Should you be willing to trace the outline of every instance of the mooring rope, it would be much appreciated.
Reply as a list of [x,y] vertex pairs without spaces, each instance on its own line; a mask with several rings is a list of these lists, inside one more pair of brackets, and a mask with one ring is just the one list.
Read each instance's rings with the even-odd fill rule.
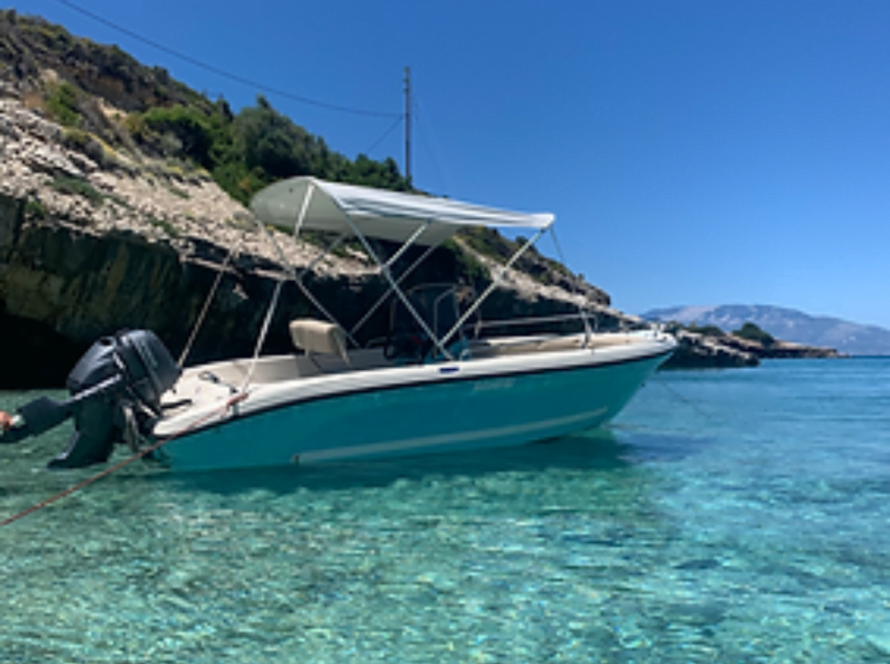
[[240,241],[231,247],[225,260],[218,271],[211,289],[203,305],[202,309],[196,322],[192,329],[190,336],[181,354],[177,363],[181,367],[183,367],[200,329],[202,326],[222,279],[226,273],[230,262],[235,253],[240,251]]
[[694,402],[692,400],[685,397],[673,388],[672,388],[655,373],[652,377],[652,382],[658,384],[670,394],[687,405],[708,420],[713,420],[712,416],[706,411],[701,408]]
[[118,463],[53,496],[38,503],[0,522],[0,527],[8,525],[24,517],[40,510],[102,479],[171,442],[203,424],[215,416],[225,414],[228,410],[248,396],[248,392],[242,392],[230,398],[220,409],[212,411],[181,430],[151,445],[140,450],[134,454]]
[[[593,331],[590,326],[588,312],[586,308],[586,297],[581,294],[576,286],[576,276],[570,272],[568,282],[571,295],[585,299],[585,302],[578,301],[578,309],[579,315],[583,323],[585,335],[585,344],[589,344]],[[560,261],[563,266],[567,265],[565,257],[562,251],[561,246],[557,238],[555,228],[551,225],[550,233]],[[598,327],[599,321],[595,317],[594,322],[595,327]]]

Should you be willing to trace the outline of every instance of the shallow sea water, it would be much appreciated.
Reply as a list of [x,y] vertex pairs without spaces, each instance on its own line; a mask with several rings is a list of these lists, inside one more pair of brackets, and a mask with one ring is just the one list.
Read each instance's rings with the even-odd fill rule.
[[[175,475],[135,465],[0,530],[0,662],[322,662],[729,662],[887,662],[890,653],[890,359],[773,361],[758,369],[660,373],[648,384],[609,430],[519,448],[481,453],[252,472]],[[0,520],[90,475],[92,471],[49,473],[41,468],[65,443],[68,430],[0,450]],[[0,393],[0,408],[9,409],[34,395]]]

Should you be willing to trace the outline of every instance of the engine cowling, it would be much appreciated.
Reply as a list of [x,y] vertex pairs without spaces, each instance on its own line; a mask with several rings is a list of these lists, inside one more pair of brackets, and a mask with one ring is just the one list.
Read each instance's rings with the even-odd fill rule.
[[65,382],[71,398],[61,401],[41,397],[19,408],[20,424],[5,435],[0,442],[12,442],[44,432],[70,417],[74,417],[75,431],[65,451],[48,464],[54,468],[76,468],[107,461],[116,443],[122,441],[128,412],[132,414],[138,426],[146,427],[159,414],[162,394],[173,386],[181,375],[181,370],[165,346],[152,331],[145,330],[130,330],[100,339],[80,358]]

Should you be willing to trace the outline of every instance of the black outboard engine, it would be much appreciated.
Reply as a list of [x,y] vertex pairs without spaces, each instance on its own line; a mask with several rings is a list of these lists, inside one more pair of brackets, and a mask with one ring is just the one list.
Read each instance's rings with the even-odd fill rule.
[[72,397],[62,402],[45,397],[41,397],[19,408],[19,424],[0,437],[0,443],[14,442],[43,432],[58,425],[69,417],[74,417],[75,431],[65,452],[48,463],[51,468],[76,468],[107,461],[116,442],[121,442],[130,422],[142,429],[154,417],[160,415],[160,396],[175,384],[181,374],[181,370],[163,344],[153,332],[144,330],[121,331],[112,337],[105,337],[96,342],[78,362],[67,378],[66,386]]

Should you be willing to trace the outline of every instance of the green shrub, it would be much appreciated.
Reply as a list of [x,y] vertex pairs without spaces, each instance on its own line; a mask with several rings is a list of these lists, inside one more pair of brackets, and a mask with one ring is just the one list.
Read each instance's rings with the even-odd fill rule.
[[471,283],[477,283],[490,280],[490,274],[488,268],[482,263],[472,254],[468,252],[451,238],[442,242],[442,248],[447,251],[451,252],[454,256],[462,275]]
[[166,220],[153,217],[149,217],[148,220],[150,224],[163,231],[167,235],[174,238],[179,237],[179,232],[173,224]]
[[121,160],[115,150],[96,135],[77,127],[69,127],[64,130],[62,142],[67,148],[81,152],[101,166],[110,166],[121,165]]
[[79,109],[79,104],[81,100],[81,93],[76,87],[67,82],[62,82],[50,88],[45,101],[47,110],[60,124],[71,127],[79,125],[81,118],[81,113]]
[[213,141],[211,122],[207,115],[193,107],[177,105],[170,107],[159,107],[151,108],[138,119],[130,120],[130,126],[135,129],[134,136],[141,138],[143,142],[154,141],[166,156],[182,155],[204,166],[211,166],[210,151]]
[[26,201],[24,208],[25,219],[34,220],[46,219],[48,216],[48,211],[45,205],[38,199],[31,198]]
[[741,328],[731,333],[738,337],[752,341],[759,342],[765,346],[769,346],[776,342],[775,338],[755,324],[751,322],[746,322]]
[[101,204],[105,198],[105,195],[98,191],[88,182],[76,178],[65,176],[57,176],[50,184],[57,192],[67,195],[79,195],[85,197],[95,206]]
[[460,230],[458,234],[469,246],[480,254],[502,263],[510,258],[516,252],[516,245],[495,230],[484,227],[470,227]]
[[690,332],[704,336],[715,337],[720,337],[725,336],[725,332],[717,326],[711,325],[700,326],[693,322],[687,328]]
[[180,198],[185,199],[190,199],[190,194],[186,191],[172,185],[168,185],[167,188],[171,193]]

